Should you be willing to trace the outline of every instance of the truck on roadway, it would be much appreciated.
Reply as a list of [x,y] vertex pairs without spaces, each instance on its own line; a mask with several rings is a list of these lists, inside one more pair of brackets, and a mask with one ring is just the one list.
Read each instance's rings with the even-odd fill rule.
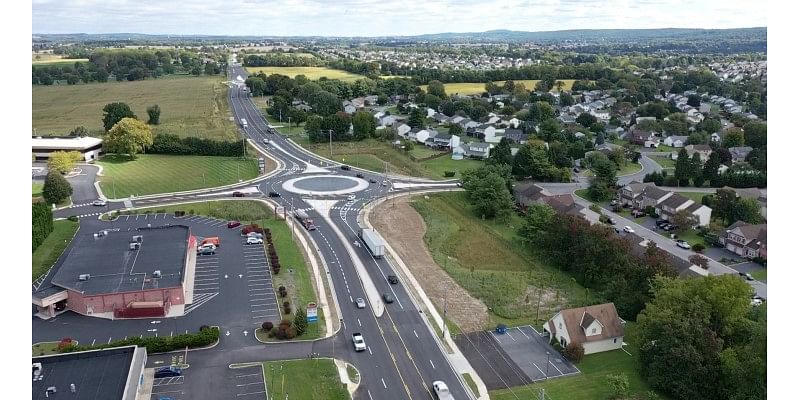
[[365,244],[370,251],[374,258],[381,258],[385,253],[385,243],[382,237],[375,231],[367,229],[361,229],[359,236]]
[[302,210],[296,210],[294,213],[295,218],[300,221],[304,228],[309,231],[316,230],[316,226],[314,225],[313,220],[309,218],[308,214]]
[[433,385],[433,390],[438,400],[452,400],[453,398],[446,384],[442,381],[434,381],[432,387]]
[[241,118],[240,122],[242,127],[245,128],[249,127],[248,126],[247,120],[245,118]]
[[362,351],[366,350],[366,345],[362,335],[360,335],[362,334],[357,332],[352,334],[352,340],[356,351]]

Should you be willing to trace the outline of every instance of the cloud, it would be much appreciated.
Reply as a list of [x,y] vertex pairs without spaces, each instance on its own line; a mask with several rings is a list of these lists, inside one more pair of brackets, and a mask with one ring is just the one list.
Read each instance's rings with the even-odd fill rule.
[[151,0],[33,0],[33,33],[103,33],[126,32],[161,34],[253,35],[260,36],[379,36],[450,32],[470,32],[500,29],[537,31],[541,30],[681,27],[686,28],[725,28],[766,26],[766,9],[745,1],[721,0],[429,0],[422,1],[348,0],[329,1],[325,0],[229,0],[218,2],[195,0],[171,1]]

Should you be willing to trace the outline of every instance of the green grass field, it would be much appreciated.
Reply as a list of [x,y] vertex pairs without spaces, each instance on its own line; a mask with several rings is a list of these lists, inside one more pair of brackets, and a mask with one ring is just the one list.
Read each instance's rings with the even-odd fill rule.
[[675,168],[676,162],[676,161],[668,157],[658,157],[654,156],[650,158],[657,163],[663,168]]
[[32,354],[35,358],[35,356],[42,356],[46,355],[57,354],[58,352],[57,345],[58,347],[59,342],[42,342],[32,345]]
[[32,197],[40,197],[42,194],[43,187],[44,183],[42,182],[32,182]]
[[[586,294],[585,290],[566,274],[540,262],[528,252],[516,232],[523,222],[521,217],[514,214],[508,223],[503,223],[493,220],[483,220],[475,215],[463,192],[432,194],[428,199],[419,196],[411,203],[424,219],[427,227],[424,239],[435,261],[447,271],[459,285],[491,307],[492,327],[497,323],[505,323],[509,325],[538,324],[536,320],[536,303],[540,288],[544,288],[539,321],[549,318],[555,310],[565,306],[582,304]],[[594,301],[594,295],[589,295],[589,301]]]
[[66,220],[54,221],[54,229],[40,246],[32,254],[32,281],[34,281],[46,272],[58,259],[73,237],[79,226],[77,222]]
[[272,394],[275,399],[310,400],[324,399],[329,400],[349,400],[350,396],[345,385],[341,383],[333,359],[314,359],[308,360],[276,361],[263,363],[264,378],[268,392]]
[[366,77],[345,71],[333,69],[325,67],[270,67],[247,67],[248,74],[256,74],[260,72],[264,72],[268,76],[272,74],[279,74],[289,76],[291,79],[298,75],[304,75],[311,80],[317,80],[323,77],[330,79],[336,79],[349,82]]
[[108,155],[97,161],[104,169],[104,176],[100,178],[100,185],[107,198],[122,198],[130,196],[183,191],[220,186],[254,178],[258,175],[258,166],[255,159],[243,159],[227,157],[194,156],[152,155],[144,154],[132,162],[125,156]]
[[[298,244],[293,241],[291,232],[287,224],[282,220],[274,220],[272,212],[267,206],[260,202],[252,201],[212,201],[192,203],[165,207],[154,207],[139,209],[139,214],[147,211],[172,213],[176,211],[192,211],[197,215],[204,215],[227,220],[240,220],[243,224],[254,223],[270,229],[275,247],[281,262],[282,268],[279,274],[273,276],[272,284],[276,292],[280,286],[285,286],[289,295],[287,299],[279,299],[281,303],[285,300],[291,301],[293,313],[283,317],[292,321],[297,306],[305,307],[309,302],[319,303],[313,287],[310,267],[306,263]],[[323,311],[320,307],[318,313],[318,323],[308,324],[308,331],[295,339],[315,339],[320,337],[324,330],[325,321]],[[276,325],[281,321],[271,321]],[[265,334],[262,339],[267,339]]]
[[172,76],[163,78],[131,82],[114,82],[73,85],[43,86],[35,85],[32,90],[32,125],[38,135],[64,135],[77,126],[84,125],[92,132],[98,134],[102,132],[102,108],[109,103],[119,101],[127,103],[140,120],[147,120],[146,108],[157,103],[161,109],[160,124],[153,127],[154,133],[169,133],[184,137],[189,136],[229,140],[241,139],[236,126],[231,120],[226,96],[227,86],[223,83],[224,77],[207,77]]
[[767,268],[759,268],[759,269],[752,271],[751,274],[754,278],[755,279],[759,281],[766,282],[767,280]]
[[[453,94],[470,95],[485,93],[485,83],[445,83],[445,92],[449,95]],[[528,91],[534,90],[535,86],[540,80],[515,80],[515,83],[523,83]],[[563,89],[563,90],[567,91],[571,90],[575,80],[564,79],[566,80],[557,80],[565,83]],[[494,83],[502,86],[506,81],[495,81]],[[422,89],[427,91],[427,85],[420,85]],[[556,85],[550,90],[552,91],[556,91]]]
[[[574,376],[558,378],[537,383],[531,385],[502,390],[490,391],[491,400],[531,399],[538,398],[533,394],[538,392],[538,388],[543,388],[550,399],[557,400],[586,400],[609,399],[612,393],[606,381],[606,376],[610,374],[626,374],[630,384],[630,393],[642,395],[651,390],[644,379],[639,375],[638,368],[637,346],[635,338],[637,327],[635,322],[628,322],[625,326],[625,342],[629,344],[625,349],[630,355],[621,350],[617,350],[587,355],[577,366],[581,373]],[[659,398],[665,398],[662,394]]]
[[[638,163],[627,162],[623,168],[617,170],[617,176],[623,176],[633,174],[638,172],[642,170],[642,164]],[[584,176],[590,177],[595,175],[590,169],[585,169],[580,173]]]
[[702,198],[704,195],[708,195],[710,193],[694,192],[676,192],[696,202],[697,203],[702,204]]

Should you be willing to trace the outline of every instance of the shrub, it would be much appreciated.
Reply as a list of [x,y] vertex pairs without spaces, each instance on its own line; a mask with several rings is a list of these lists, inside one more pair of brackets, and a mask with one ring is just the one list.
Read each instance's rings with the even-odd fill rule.
[[32,204],[32,250],[36,250],[46,238],[53,230],[53,220],[51,208],[47,204],[40,202]]
[[756,257],[751,260],[756,263],[766,267],[767,260],[764,258],[760,257]]
[[42,191],[43,197],[48,204],[57,204],[68,198],[72,195],[73,191],[72,187],[63,175],[55,171],[49,171],[46,177]]
[[234,157],[243,155],[243,142],[239,141],[228,142],[194,137],[189,137],[181,138],[177,135],[161,133],[154,136],[152,145],[147,151],[152,154],[196,155],[215,156],[225,156]]
[[264,331],[269,332],[273,329],[274,326],[272,322],[270,321],[264,321],[261,326]]
[[444,177],[453,177],[455,176],[455,172],[453,171],[444,171]]
[[190,209],[189,212],[190,215],[194,215],[195,213],[196,212],[192,209]]
[[134,336],[126,339],[113,342],[106,344],[79,346],[73,345],[64,348],[62,352],[82,351],[134,345],[147,348],[148,353],[159,353],[188,348],[195,348],[207,346],[216,342],[219,338],[219,329],[210,327],[199,332],[195,333],[172,336],[163,336],[142,338]]
[[705,249],[705,245],[704,245],[700,243],[695,243],[697,244],[692,245],[692,250],[698,253],[700,253]]
[[706,257],[699,255],[693,255],[689,257],[689,261],[694,265],[700,266],[700,267],[704,269],[709,269],[708,260]]
[[562,352],[564,356],[568,359],[573,362],[580,362],[584,355],[584,349],[581,343],[571,342],[564,348]]
[[286,330],[285,334],[285,338],[287,339],[291,339],[295,338],[298,334],[297,330],[293,327],[290,327]]
[[301,335],[305,333],[308,325],[306,311],[300,307],[296,311],[294,319],[294,327],[297,331],[297,335]]
[[63,351],[65,348],[70,347],[74,345],[74,341],[70,338],[69,337],[65,337],[60,340],[57,346],[58,351]]
[[[675,176],[670,175],[664,178],[663,183],[664,186],[681,186],[678,180]],[[687,185],[682,185],[682,186],[686,186]]]
[[653,218],[657,218],[658,216],[654,207],[652,206],[646,206],[644,212],[649,216]]
[[199,329],[200,332],[203,332],[209,329],[211,329],[212,328],[208,325],[201,325]]
[[599,205],[592,203],[589,208],[590,210],[595,212],[599,214],[601,214],[601,209],[599,206]]

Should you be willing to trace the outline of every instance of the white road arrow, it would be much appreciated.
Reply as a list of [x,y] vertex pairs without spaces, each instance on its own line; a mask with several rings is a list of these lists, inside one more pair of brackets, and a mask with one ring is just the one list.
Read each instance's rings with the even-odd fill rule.
[[246,336],[248,335],[248,331],[246,330],[242,332],[244,333],[243,334]]
[[238,276],[240,279],[244,276],[242,274],[238,274]]
[[227,330],[225,335],[228,336],[230,335],[230,332],[228,331]]

